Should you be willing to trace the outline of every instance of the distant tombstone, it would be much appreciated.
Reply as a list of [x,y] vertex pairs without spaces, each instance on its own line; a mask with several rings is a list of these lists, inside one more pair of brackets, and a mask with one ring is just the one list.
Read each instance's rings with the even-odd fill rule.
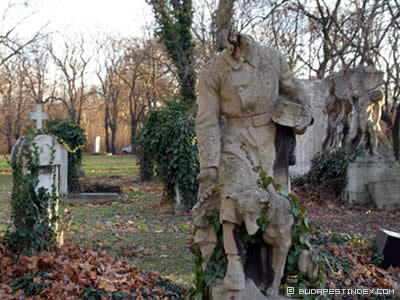
[[101,138],[100,136],[96,136],[94,142],[94,152],[95,154],[100,153],[100,146]]
[[178,214],[183,213],[186,209],[185,205],[182,202],[182,198],[178,183],[175,183],[174,189],[175,191],[175,213]]
[[391,266],[396,267],[400,267],[400,258],[399,254],[400,244],[400,233],[390,231],[382,229],[378,229],[376,237],[377,250],[378,254],[383,255],[384,258],[380,266],[386,269]]

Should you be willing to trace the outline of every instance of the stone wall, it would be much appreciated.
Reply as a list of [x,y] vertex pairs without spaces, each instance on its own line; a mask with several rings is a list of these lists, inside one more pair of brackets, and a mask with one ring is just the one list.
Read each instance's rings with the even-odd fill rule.
[[302,82],[306,95],[309,100],[311,105],[314,122],[312,126],[308,128],[304,134],[296,136],[296,165],[290,167],[290,171],[291,177],[301,176],[308,172],[311,166],[311,160],[314,155],[322,150],[322,141],[327,125],[327,116],[322,112],[329,98],[329,93],[327,84],[320,80],[303,80]]

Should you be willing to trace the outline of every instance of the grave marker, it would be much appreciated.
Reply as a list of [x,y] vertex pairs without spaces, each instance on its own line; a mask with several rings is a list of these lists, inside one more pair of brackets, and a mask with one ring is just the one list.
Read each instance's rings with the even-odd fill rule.
[[376,236],[377,251],[379,255],[384,255],[384,258],[380,266],[385,269],[389,268],[392,264],[393,267],[400,267],[400,257],[399,253],[400,245],[400,233],[382,229],[378,229]]
[[28,113],[28,118],[31,120],[35,120],[36,122],[36,127],[38,130],[42,129],[43,121],[48,119],[48,115],[47,113],[42,111],[42,104],[35,104],[31,107],[33,108],[33,112]]

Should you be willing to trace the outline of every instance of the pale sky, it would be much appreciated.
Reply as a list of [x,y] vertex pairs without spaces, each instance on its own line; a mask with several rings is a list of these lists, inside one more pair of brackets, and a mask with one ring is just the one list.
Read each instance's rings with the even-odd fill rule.
[[[10,16],[16,15],[15,20],[24,16],[29,15],[27,19],[23,20],[18,29],[20,36],[38,29],[48,22],[44,32],[58,32],[68,35],[71,33],[83,32],[85,34],[95,34],[100,31],[107,33],[113,33],[128,37],[141,35],[142,28],[145,24],[149,24],[153,20],[151,8],[144,0],[29,0],[30,5],[27,9],[22,5],[15,6],[15,9],[10,10],[13,14],[9,12],[6,21],[12,23]],[[24,0],[0,0],[0,10],[9,4],[24,3]],[[34,15],[30,16],[30,11],[34,11]]]

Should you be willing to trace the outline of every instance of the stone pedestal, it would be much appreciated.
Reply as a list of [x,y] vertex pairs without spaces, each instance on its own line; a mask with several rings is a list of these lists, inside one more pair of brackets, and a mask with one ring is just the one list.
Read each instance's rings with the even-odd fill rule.
[[222,281],[217,281],[215,285],[211,287],[210,292],[210,300],[250,300],[248,299],[255,300],[285,300],[292,299],[287,297],[279,295],[280,296],[270,296],[268,297],[262,294],[251,279],[247,279],[245,289],[238,291],[229,291],[225,290],[222,284]]
[[387,160],[370,156],[363,156],[358,158],[353,162],[349,164],[347,172],[347,178],[348,182],[344,194],[344,199],[351,204],[360,204],[358,205],[374,204],[381,209],[385,208],[388,209],[400,206],[400,199],[396,191],[400,191],[400,167],[395,161]]
[[400,178],[397,180],[385,181],[369,183],[367,188],[370,196],[372,200],[378,209],[385,209],[400,208]]

